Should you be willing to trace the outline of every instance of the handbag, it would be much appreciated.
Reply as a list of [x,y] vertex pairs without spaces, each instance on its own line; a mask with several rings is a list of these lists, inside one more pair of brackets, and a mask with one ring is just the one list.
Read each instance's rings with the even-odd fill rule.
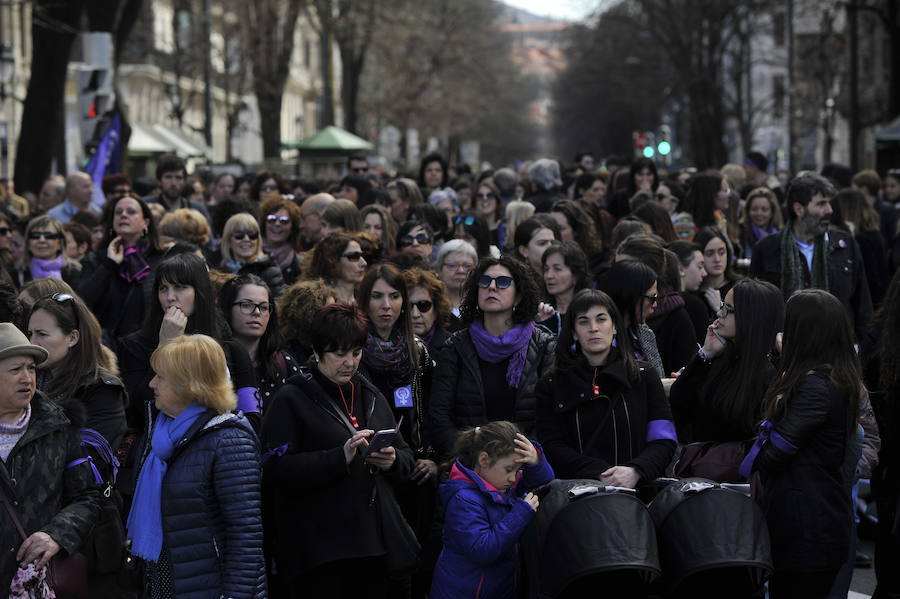
[[[56,594],[57,599],[89,599],[88,584],[88,559],[83,555],[77,552],[70,555],[63,557],[58,554],[51,559],[47,567],[47,581]],[[4,490],[0,486],[0,500],[4,505],[16,528],[22,538],[23,542],[28,538],[14,509]]]
[[735,441],[721,442],[710,441],[691,443],[685,446],[674,468],[674,475],[679,478],[697,477],[709,479],[721,483],[741,483],[746,482],[739,472],[740,465],[750,448],[751,441]]
[[409,576],[418,568],[420,561],[421,547],[413,530],[405,519],[386,480],[379,474],[375,474],[375,480],[374,499],[379,512],[382,534],[382,540],[386,553],[386,564],[389,575],[393,578],[403,578]]

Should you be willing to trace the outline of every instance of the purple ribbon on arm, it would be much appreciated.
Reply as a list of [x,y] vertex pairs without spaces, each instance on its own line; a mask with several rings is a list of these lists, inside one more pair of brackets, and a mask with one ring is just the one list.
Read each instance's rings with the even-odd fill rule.
[[237,400],[237,409],[238,409],[246,413],[256,413],[260,412],[258,392],[256,387],[244,387],[236,390]]
[[771,442],[776,449],[784,453],[791,455],[795,454],[800,448],[784,438],[781,434],[774,430],[774,425],[770,420],[765,420],[760,425],[757,439],[749,452],[740,465],[739,472],[744,478],[749,480],[756,458],[766,443]]
[[88,463],[93,473],[95,480],[96,484],[102,484],[103,480],[98,470],[91,457],[92,456],[87,456],[72,461],[66,464],[66,468],[71,468],[82,464],[86,462]]
[[646,432],[646,442],[650,442],[655,440],[666,439],[671,440],[677,443],[677,434],[673,422],[668,420],[653,420],[648,422]]

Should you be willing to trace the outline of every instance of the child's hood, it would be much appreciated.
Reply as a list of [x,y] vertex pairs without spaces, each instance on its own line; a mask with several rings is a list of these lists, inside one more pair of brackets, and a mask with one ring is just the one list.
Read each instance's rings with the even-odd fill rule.
[[514,496],[514,492],[522,476],[522,471],[518,473],[516,483],[506,492],[497,489],[472,470],[464,465],[457,459],[451,468],[449,477],[440,486],[438,491],[440,499],[445,506],[460,492],[464,490],[476,491],[489,498],[496,503],[508,503]]

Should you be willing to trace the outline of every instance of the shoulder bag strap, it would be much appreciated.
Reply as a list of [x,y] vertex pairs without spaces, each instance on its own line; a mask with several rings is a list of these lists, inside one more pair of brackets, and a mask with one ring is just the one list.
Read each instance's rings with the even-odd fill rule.
[[13,507],[2,486],[0,486],[0,502],[2,502],[21,537],[22,537],[23,541],[27,539],[27,536]]

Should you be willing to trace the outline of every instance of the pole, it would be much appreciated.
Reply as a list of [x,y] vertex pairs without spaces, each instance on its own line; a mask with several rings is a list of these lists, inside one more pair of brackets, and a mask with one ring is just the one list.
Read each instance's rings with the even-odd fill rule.
[[858,8],[856,0],[852,0],[847,4],[850,54],[850,112],[849,116],[850,140],[850,166],[853,172],[858,172],[859,138],[859,131],[860,127],[859,118],[858,60],[858,48],[859,44],[857,22]]
[[788,0],[787,7],[786,28],[788,56],[787,131],[787,147],[788,169],[792,176],[796,172],[795,165],[795,157],[794,146],[795,138],[794,129],[795,123],[793,94],[794,90],[794,4],[793,0]]
[[203,0],[203,16],[202,23],[204,43],[203,75],[204,77],[204,111],[205,115],[204,124],[204,137],[206,145],[211,149],[213,141],[212,136],[212,127],[213,109],[212,104],[211,55],[211,45],[210,6],[210,0]]

